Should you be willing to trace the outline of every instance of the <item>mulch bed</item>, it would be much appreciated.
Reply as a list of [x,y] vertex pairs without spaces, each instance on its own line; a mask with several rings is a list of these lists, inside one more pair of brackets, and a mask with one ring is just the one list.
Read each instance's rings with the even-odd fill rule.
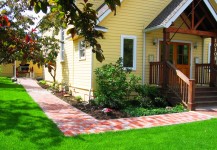
[[[117,119],[120,118],[126,118],[131,117],[125,113],[122,112],[118,110],[112,109],[112,112],[108,113],[104,113],[102,110],[104,109],[102,107],[98,107],[94,106],[91,105],[86,102],[77,102],[74,98],[74,97],[70,95],[64,96],[65,94],[61,92],[53,91],[52,92],[53,94],[58,97],[62,100],[82,111],[90,115],[99,120]],[[48,85],[40,84],[39,84],[42,88],[47,89],[50,87]],[[49,90],[51,90],[50,88]]]

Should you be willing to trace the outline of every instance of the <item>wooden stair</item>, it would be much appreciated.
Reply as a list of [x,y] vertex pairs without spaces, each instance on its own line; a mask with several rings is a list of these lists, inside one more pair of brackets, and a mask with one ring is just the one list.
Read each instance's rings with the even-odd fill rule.
[[196,107],[211,106],[217,106],[217,87],[196,87],[195,92],[195,105]]
[[[195,92],[195,106],[198,107],[215,106],[217,106],[217,87],[196,87]],[[167,95],[167,99],[168,101],[172,106],[182,103],[181,99],[178,98],[172,91],[168,91]]]

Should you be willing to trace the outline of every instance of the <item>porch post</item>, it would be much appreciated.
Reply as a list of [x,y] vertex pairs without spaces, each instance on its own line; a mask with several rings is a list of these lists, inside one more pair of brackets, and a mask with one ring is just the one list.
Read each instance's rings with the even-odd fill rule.
[[170,33],[166,31],[166,28],[164,28],[163,31],[163,60],[164,64],[163,71],[163,88],[165,89],[167,88],[168,80],[168,71],[166,65],[168,63],[166,63],[169,59],[169,43]]
[[210,76],[210,87],[215,87],[216,78],[215,71],[213,70],[215,66],[215,60],[217,49],[217,38],[212,37],[211,40],[211,47],[210,62],[211,69]]

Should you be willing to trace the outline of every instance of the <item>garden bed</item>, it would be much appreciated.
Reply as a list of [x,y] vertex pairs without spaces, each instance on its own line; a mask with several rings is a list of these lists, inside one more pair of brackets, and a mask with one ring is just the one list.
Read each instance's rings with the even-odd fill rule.
[[171,107],[160,108],[150,109],[145,109],[140,107],[130,106],[122,110],[112,109],[111,108],[111,112],[108,113],[104,112],[103,111],[104,108],[89,104],[86,102],[78,102],[75,97],[68,94],[65,95],[63,92],[61,92],[54,90],[49,86],[44,84],[40,84],[39,82],[39,85],[43,88],[51,91],[54,95],[58,97],[62,100],[82,111],[90,115],[99,120],[105,120],[112,119],[125,118],[142,116],[155,115],[160,114],[173,113],[187,111],[180,105],[181,106]]

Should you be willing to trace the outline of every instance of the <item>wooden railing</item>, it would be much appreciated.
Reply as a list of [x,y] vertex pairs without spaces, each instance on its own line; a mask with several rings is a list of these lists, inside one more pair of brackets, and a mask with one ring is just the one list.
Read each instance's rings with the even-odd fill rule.
[[210,64],[196,64],[195,67],[195,83],[198,84],[202,84],[200,85],[205,84],[210,84],[210,78],[211,68]]
[[167,85],[170,90],[173,91],[174,95],[175,93],[177,97],[181,99],[183,104],[191,110],[193,109],[194,100],[195,90],[195,80],[190,79],[179,70],[176,68],[169,62],[168,61],[166,66],[168,70],[168,83]]
[[151,84],[162,85],[163,81],[163,69],[164,65],[163,62],[150,62],[150,67],[149,78],[150,76],[149,80],[149,84]]
[[161,85],[163,84],[163,73],[164,69],[166,70],[166,74],[168,78],[167,88],[171,91],[181,100],[183,104],[191,110],[195,109],[194,108],[194,104],[195,86],[195,80],[190,79],[186,76],[179,70],[173,65],[169,62],[167,62],[165,66],[163,62],[151,62],[150,65],[150,81],[149,79],[150,84],[154,84]]

